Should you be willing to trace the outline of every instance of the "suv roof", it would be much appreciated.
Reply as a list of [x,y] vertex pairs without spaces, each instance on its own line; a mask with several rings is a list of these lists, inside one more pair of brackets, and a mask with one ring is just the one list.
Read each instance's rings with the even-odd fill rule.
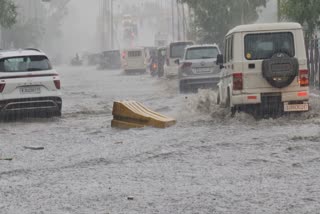
[[10,50],[0,50],[0,59],[3,58],[11,57],[22,56],[37,56],[41,55],[46,56],[46,54],[41,51],[37,49],[33,49],[30,48],[26,49]]
[[257,24],[241,25],[236,27],[229,31],[227,35],[229,35],[233,33],[244,32],[264,31],[281,30],[285,30],[302,29],[301,25],[298,23],[286,22],[282,22],[284,23],[273,23],[261,24]]
[[175,42],[171,42],[170,41],[169,46],[177,44],[181,44],[190,43],[195,43],[192,41],[177,41]]
[[196,48],[207,47],[214,47],[218,48],[218,45],[214,44],[204,44],[200,45],[191,45],[186,47],[186,49]]

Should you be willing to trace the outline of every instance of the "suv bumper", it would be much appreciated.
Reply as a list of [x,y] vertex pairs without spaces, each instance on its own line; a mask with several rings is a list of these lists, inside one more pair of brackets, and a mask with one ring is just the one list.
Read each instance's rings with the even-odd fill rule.
[[298,92],[292,92],[272,93],[252,94],[248,94],[232,95],[231,101],[233,106],[239,106],[255,104],[262,104],[270,107],[279,105],[283,106],[285,112],[286,111],[308,111],[309,109],[309,91],[300,91]]
[[0,115],[2,116],[10,114],[17,114],[30,113],[51,112],[61,112],[62,106],[62,99],[59,97],[41,97],[39,98],[32,98],[16,99],[4,100],[0,101]]

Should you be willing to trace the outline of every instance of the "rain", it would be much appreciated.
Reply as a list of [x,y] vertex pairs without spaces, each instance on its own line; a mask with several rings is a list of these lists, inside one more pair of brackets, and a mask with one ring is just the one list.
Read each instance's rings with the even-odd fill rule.
[[208,213],[318,213],[320,209],[320,166],[320,91],[319,23],[320,1],[276,0],[94,0],[0,0],[0,214],[95,213],[99,214]]

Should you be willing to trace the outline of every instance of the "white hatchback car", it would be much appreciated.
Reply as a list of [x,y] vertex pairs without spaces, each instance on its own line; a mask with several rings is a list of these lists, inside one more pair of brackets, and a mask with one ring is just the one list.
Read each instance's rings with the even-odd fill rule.
[[45,116],[61,116],[62,101],[60,89],[61,87],[59,75],[52,67],[48,57],[42,52],[36,49],[24,49],[22,50],[0,50],[0,116],[5,117],[11,115],[17,116],[24,115],[32,115],[45,114]]
[[221,79],[219,83],[218,103],[230,108],[233,114],[238,110],[249,110],[258,115],[282,114],[284,112],[303,112],[309,110],[309,79],[305,44],[303,31],[301,25],[297,23],[273,23],[269,24],[256,24],[239,26],[231,30],[225,37],[225,56],[219,55],[217,61],[222,67]]

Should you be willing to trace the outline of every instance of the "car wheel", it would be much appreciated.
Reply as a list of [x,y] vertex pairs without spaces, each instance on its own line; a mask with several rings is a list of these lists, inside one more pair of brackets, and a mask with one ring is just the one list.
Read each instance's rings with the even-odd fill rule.
[[220,93],[218,92],[216,103],[217,105],[221,105],[221,102]]
[[186,86],[184,84],[180,83],[179,84],[179,89],[180,93],[186,93]]
[[230,92],[228,89],[228,95],[226,104],[226,108],[230,111],[228,112],[231,112],[231,117],[234,117],[236,113],[236,108],[234,105],[232,108],[231,103],[231,99]]

